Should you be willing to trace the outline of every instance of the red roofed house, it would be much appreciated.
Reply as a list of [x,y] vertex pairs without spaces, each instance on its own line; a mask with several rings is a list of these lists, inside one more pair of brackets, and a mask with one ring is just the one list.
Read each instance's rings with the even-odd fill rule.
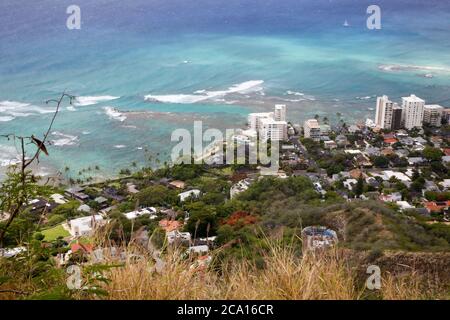
[[397,143],[398,141],[397,139],[393,138],[385,138],[384,141],[384,143],[392,145],[393,144]]
[[444,152],[446,156],[450,156],[450,148],[447,148],[443,149]]
[[93,252],[94,245],[92,244],[86,244],[76,243],[71,245],[71,249],[72,253],[77,253],[75,252],[81,251],[81,253],[84,253],[89,254]]
[[425,202],[423,203],[426,209],[431,213],[438,213],[444,211],[442,210],[447,210],[450,206],[450,201],[428,201],[430,202]]
[[177,230],[183,225],[180,221],[174,220],[170,220],[164,219],[159,222],[159,226],[167,232],[171,232],[172,231]]

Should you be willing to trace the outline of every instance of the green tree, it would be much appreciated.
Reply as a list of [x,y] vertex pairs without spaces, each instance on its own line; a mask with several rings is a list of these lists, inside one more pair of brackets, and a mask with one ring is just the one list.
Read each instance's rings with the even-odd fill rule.
[[137,199],[140,205],[144,206],[163,205],[172,204],[176,203],[177,199],[176,195],[173,191],[166,187],[161,185],[151,186],[142,190],[136,195],[136,199]]
[[187,209],[190,214],[190,217],[184,229],[189,232],[196,237],[203,237],[215,235],[217,230],[218,221],[215,208],[214,206],[206,205],[202,202],[196,202],[188,205]]
[[423,150],[423,155],[427,160],[432,161],[441,161],[442,159],[443,154],[441,150],[440,149],[428,146]]
[[376,156],[373,161],[374,166],[380,168],[384,168],[388,167],[389,163],[389,159],[387,157],[383,156]]
[[358,178],[357,183],[354,189],[354,193],[358,196],[362,195],[364,191],[364,180],[362,176],[362,175]]

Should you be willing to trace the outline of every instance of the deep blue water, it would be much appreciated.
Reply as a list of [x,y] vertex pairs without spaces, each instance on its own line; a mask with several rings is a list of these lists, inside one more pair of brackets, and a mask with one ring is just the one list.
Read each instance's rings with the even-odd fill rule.
[[[274,103],[287,102],[290,121],[299,123],[316,113],[334,119],[339,111],[348,122],[373,117],[375,95],[388,94],[394,99],[414,93],[430,102],[450,107],[450,3],[443,1],[419,1],[393,0],[375,1],[382,9],[382,30],[366,29],[366,8],[374,2],[363,0],[231,0],[136,0],[126,1],[96,0],[57,1],[1,0],[0,5],[0,133],[41,134],[51,116],[44,101],[57,96],[64,90],[80,97],[112,96],[119,98],[63,110],[58,116],[50,149],[51,156],[43,165],[60,170],[68,165],[71,169],[69,175],[76,177],[78,171],[89,166],[101,165],[101,175],[112,175],[135,160],[142,165],[149,156],[159,154],[163,161],[174,144],[169,141],[172,130],[179,127],[192,128],[193,120],[204,120],[206,126],[228,128],[244,126],[247,113],[257,110],[272,108]],[[74,3],[81,7],[82,30],[67,30],[66,25],[66,8]],[[232,86],[246,84],[264,82],[246,91],[217,95],[217,91],[227,91]],[[0,161],[11,158],[14,149],[5,141],[0,141]],[[115,107],[119,113],[109,115],[104,107]],[[199,89],[214,94],[215,99],[203,99],[204,92]],[[386,71],[383,66],[401,66],[400,70]],[[153,96],[153,101],[146,101],[145,96]],[[346,19],[351,26],[342,26]]]

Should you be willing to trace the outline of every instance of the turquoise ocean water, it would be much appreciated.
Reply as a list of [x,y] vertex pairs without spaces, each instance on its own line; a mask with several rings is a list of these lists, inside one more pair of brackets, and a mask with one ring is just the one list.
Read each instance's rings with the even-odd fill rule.
[[[414,93],[428,101],[450,107],[450,3],[441,1],[378,1],[382,14],[382,29],[374,31],[366,28],[366,10],[371,1],[359,0],[287,0],[275,1],[253,0],[195,0],[67,1],[45,0],[41,1],[3,0],[0,4],[0,134],[9,133],[42,135],[51,116],[51,106],[45,105],[45,100],[55,98],[64,90],[79,97],[74,107],[64,106],[56,121],[49,148],[51,156],[42,163],[43,171],[63,171],[66,166],[71,169],[64,175],[77,177],[80,170],[100,165],[99,176],[112,176],[135,161],[140,165],[149,164],[148,157],[166,160],[173,144],[170,140],[171,132],[177,128],[192,128],[194,120],[202,120],[205,126],[222,129],[244,127],[248,112],[272,109],[274,103],[287,103],[289,120],[297,124],[316,114],[335,120],[339,111],[348,122],[373,118],[376,95],[386,94],[395,99]],[[81,8],[82,30],[67,30],[66,25],[66,8],[73,3]],[[15,148],[11,142],[0,140],[0,166],[14,158]],[[347,19],[349,27],[342,26]]]

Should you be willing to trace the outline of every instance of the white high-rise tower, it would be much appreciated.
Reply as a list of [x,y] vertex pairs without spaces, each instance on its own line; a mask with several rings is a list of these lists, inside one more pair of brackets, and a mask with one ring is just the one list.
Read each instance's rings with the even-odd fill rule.
[[402,97],[403,117],[404,127],[409,130],[414,129],[412,128],[422,127],[424,112],[425,101],[421,99],[414,95],[407,97]]
[[278,104],[276,106],[275,104],[274,119],[277,121],[286,121],[286,105]]
[[392,125],[393,109],[396,104],[389,100],[388,96],[384,95],[385,96],[379,97],[377,99],[375,123],[375,124],[382,129],[385,129],[390,130],[392,127]]

